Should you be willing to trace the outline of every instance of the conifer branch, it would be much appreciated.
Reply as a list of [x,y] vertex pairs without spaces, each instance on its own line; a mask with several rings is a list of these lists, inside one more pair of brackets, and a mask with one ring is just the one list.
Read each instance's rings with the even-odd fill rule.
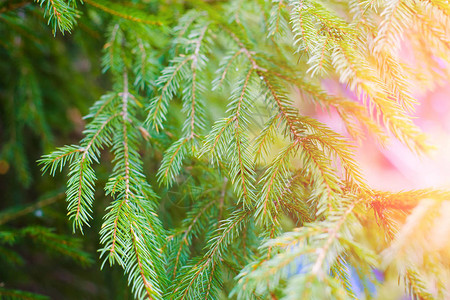
[[[305,17],[302,11],[303,9],[304,1],[303,0],[294,4],[294,6],[291,12],[291,23],[293,23],[293,32],[295,33],[295,37],[300,36],[300,39],[296,40],[297,45],[298,44],[303,40],[304,46],[302,47],[302,51],[303,49],[307,52],[309,52],[310,44],[309,46],[309,41],[306,40],[307,37],[304,23],[304,19]],[[310,25],[309,21],[307,25]],[[310,28],[307,29],[311,29],[311,26]]]
[[252,210],[237,211],[228,219],[223,222],[217,232],[216,236],[212,239],[207,252],[201,260],[197,263],[183,276],[174,290],[174,299],[192,299],[192,289],[194,289],[196,284],[201,286],[204,284],[198,281],[205,275],[208,279],[206,289],[201,289],[209,295],[211,288],[210,282],[213,280],[214,272],[212,272],[216,267],[216,266],[221,260],[225,253],[227,245],[229,245],[236,235],[239,234],[239,229],[243,227],[243,223],[249,216],[252,212]]
[[267,156],[268,152],[269,151],[268,146],[274,135],[279,126],[281,114],[276,114],[269,119],[260,133],[255,142],[256,145],[255,158],[256,161],[261,159],[263,155]]
[[126,7],[116,3],[112,3],[108,1],[100,0],[82,0],[85,2],[95,7],[112,15],[125,19],[135,22],[159,26],[163,26],[164,22],[161,20],[145,14],[138,10],[131,7]]
[[40,200],[35,203],[16,212],[10,213],[5,213],[3,212],[0,216],[0,225],[2,225],[10,221],[30,213],[36,210],[52,204],[64,197],[64,193],[59,193],[57,195],[43,199]]
[[247,201],[243,203],[249,203],[248,198],[249,200],[249,193],[252,193],[248,189],[247,184],[247,180],[244,175],[248,172],[244,166],[244,162],[245,158],[244,159],[243,154],[242,143],[240,137],[240,127],[239,125],[240,113],[244,96],[245,96],[246,90],[249,83],[250,77],[253,72],[253,67],[248,71],[243,84],[241,94],[240,94],[235,114],[235,138],[237,154],[239,169],[238,173],[240,176],[241,185],[243,190],[242,193],[243,193],[242,197]]
[[[361,243],[361,237],[370,232],[376,239],[380,234],[367,225],[376,223],[383,229],[389,251],[405,251],[404,257],[391,256],[412,297],[431,297],[424,278],[438,278],[443,269],[438,256],[420,248],[432,265],[419,274],[411,265],[406,251],[411,233],[424,234],[431,230],[433,215],[438,215],[449,197],[448,192],[428,189],[394,193],[373,190],[365,180],[354,156],[353,140],[361,141],[372,135],[384,146],[390,133],[418,154],[428,149],[425,137],[413,121],[412,114],[417,103],[411,92],[412,87],[430,85],[443,76],[449,45],[447,37],[448,5],[439,0],[417,1],[397,0],[381,2],[374,1],[256,0],[225,3],[191,0],[187,3],[137,2],[130,3],[86,0],[86,21],[81,25],[102,30],[106,36],[101,66],[112,75],[112,89],[90,107],[83,139],[78,145],[60,147],[40,160],[42,171],[52,174],[69,164],[67,188],[68,212],[75,228],[82,228],[92,217],[96,177],[108,179],[104,191],[110,200],[100,231],[100,256],[103,262],[122,267],[136,299],[215,299],[225,296],[241,299],[319,299],[356,297],[352,285],[352,271],[356,265],[359,276],[370,281],[372,268],[379,268],[378,258],[387,255],[370,243]],[[35,20],[9,12],[0,16],[20,39],[4,42],[7,55],[16,58],[19,64],[28,44],[39,40],[39,50],[46,41],[36,32],[25,28]],[[54,30],[70,31],[77,21],[76,0],[39,0]],[[18,85],[17,90],[32,90],[29,95],[14,98],[26,124],[40,123],[37,133],[46,131],[37,111],[27,120],[29,98],[44,99],[34,90],[49,85],[36,76],[23,76],[34,83]],[[340,118],[349,136],[341,135],[312,117],[306,116],[314,106]],[[411,45],[410,50],[421,73],[397,52],[403,40]],[[13,135],[10,152],[27,153],[17,146],[20,136],[29,134],[21,128]],[[56,39],[48,49],[66,49],[57,45],[67,41]],[[41,64],[36,60],[19,69],[30,70]],[[149,183],[156,180],[161,186],[156,194]],[[165,22],[163,16],[176,16],[177,22]],[[21,50],[18,54],[9,49],[18,43]],[[424,208],[422,199],[430,199],[433,204]],[[0,235],[0,243],[8,243],[8,236]],[[94,173],[94,162],[103,166]],[[291,231],[286,223],[299,226]],[[111,156],[112,170],[106,170]],[[89,66],[97,66],[88,56]],[[58,58],[60,50],[51,52]],[[101,155],[109,149],[112,155]]]
[[281,30],[285,31],[287,30],[287,26],[286,22],[283,17],[283,9],[285,6],[284,0],[276,0],[271,2],[274,4],[270,13],[269,26],[268,30],[269,32],[268,37],[273,36],[276,34],[281,34]]
[[179,84],[175,77],[180,75],[178,74],[182,69],[193,57],[188,56],[181,59],[177,59],[172,62],[177,65],[171,67],[166,69],[163,73],[163,77],[161,77],[161,81],[164,80],[165,84],[161,89],[159,97],[153,99],[150,106],[149,115],[146,122],[152,124],[157,132],[162,126],[162,122],[167,111],[167,103],[174,93]]
[[[194,139],[197,135],[195,130],[196,124],[196,107],[200,105],[197,99],[197,71],[199,70],[200,56],[200,47],[202,46],[202,42],[208,29],[208,24],[199,30],[198,37],[194,42],[194,46],[195,45],[191,59],[192,63],[191,64],[192,78],[190,79],[192,83],[190,94],[191,94],[191,99],[189,100],[191,103],[190,112],[189,116],[190,120],[189,129],[190,127],[189,139]],[[201,124],[197,124],[197,127],[203,125]],[[199,113],[197,108],[197,114]]]
[[[87,216],[85,216],[84,207],[87,202],[89,211],[92,204],[93,196],[93,187],[91,181],[93,174],[93,172],[90,166],[91,157],[90,150],[97,141],[97,139],[108,124],[115,118],[119,116],[119,114],[112,115],[103,122],[82,150],[82,154],[80,159],[77,163],[78,169],[77,173],[78,179],[76,185],[76,211],[74,217],[74,230],[76,225],[81,231],[83,223],[87,224]],[[69,211],[73,206],[71,198],[75,195],[72,190],[75,186],[71,187],[68,187],[68,191]],[[83,190],[85,190],[88,185],[91,189],[90,194],[85,195]],[[75,172],[76,168],[71,171]]]
[[375,208],[394,210],[402,210],[407,211],[413,209],[421,200],[429,198],[434,199],[438,201],[444,201],[450,198],[450,192],[445,190],[422,189],[420,190],[414,190],[403,192],[394,193],[386,192],[375,191],[369,199],[368,204]]
[[234,53],[233,55],[229,56],[224,60],[227,63],[222,67],[224,68],[217,70],[222,72],[219,73],[220,75],[218,82],[218,83],[215,84],[215,86],[221,86],[223,83],[231,66],[239,56],[243,53],[243,49],[240,49],[235,52]]
[[181,253],[182,251],[183,244],[187,244],[188,242],[187,238],[188,236],[191,232],[201,216],[214,204],[218,201],[211,201],[204,206],[203,206],[199,212],[195,215],[190,224],[188,228],[187,228],[183,231],[181,241],[177,251],[172,278],[174,278],[177,273],[177,270]]
[[123,83],[122,108],[122,112],[121,112],[123,120],[123,137],[124,157],[125,177],[124,175],[125,185],[125,203],[127,203],[130,195],[130,171],[128,142],[127,123],[129,122],[128,117],[128,74],[124,71],[123,78]]
[[412,269],[408,269],[405,273],[404,277],[405,285],[406,285],[408,294],[413,298],[420,299],[428,300],[435,299],[435,298],[431,293],[427,291],[425,285],[422,281],[418,273]]
[[166,182],[167,185],[174,181],[176,175],[179,171],[181,166],[182,160],[186,153],[187,149],[187,143],[191,140],[188,138],[182,138],[177,141],[169,148],[164,157],[158,175],[159,181]]
[[[124,171],[125,173],[123,179],[121,179],[125,181],[125,185],[124,198],[121,202],[117,210],[120,211],[123,205],[127,205],[127,203],[130,197],[130,179],[129,158],[127,126],[128,118],[128,76],[126,72],[124,72],[123,77],[122,109],[121,114],[122,118],[122,122],[124,157]],[[112,235],[113,235],[110,249],[110,253],[114,253],[116,245],[117,238],[117,234],[119,218],[120,214],[118,214],[114,220],[114,226]],[[115,186],[112,191],[115,192]],[[129,229],[132,230],[132,227]]]
[[328,239],[325,242],[322,248],[316,250],[319,254],[311,270],[313,275],[320,275],[321,270],[328,251],[335,240],[337,239],[339,231],[345,222],[348,215],[352,212],[354,208],[359,202],[355,202],[351,203],[336,223],[335,226],[328,231],[329,235]]
[[[277,215],[276,209],[281,201],[283,201],[283,195],[286,187],[282,185],[284,189],[280,190],[278,186],[289,178],[287,163],[290,155],[298,149],[299,140],[297,140],[284,149],[268,168],[260,181],[264,183],[258,196],[259,201],[256,210],[256,220],[258,221],[262,219],[262,223],[266,225],[270,222],[274,227],[277,223],[276,215]],[[270,212],[273,211],[274,215]]]
[[[395,47],[400,44],[400,37],[402,33],[403,26],[407,26],[407,23],[410,12],[411,12],[405,1],[401,0],[397,0],[395,1],[389,2],[382,15],[384,18],[380,25],[380,29],[374,42],[373,52],[377,53],[381,52],[385,47]],[[400,17],[402,20],[401,24],[399,21]]]
[[[364,101],[368,100],[376,106],[376,110],[382,113],[384,123],[388,128],[399,140],[407,145],[410,149],[419,153],[428,151],[430,147],[425,141],[425,136],[414,124],[409,116],[404,113],[396,102],[391,101],[388,97],[387,90],[379,80],[377,80],[371,69],[355,57],[351,57],[351,51],[342,44],[338,44],[335,53],[335,57],[333,63],[339,72],[343,74],[348,73],[345,77],[341,76],[341,80],[350,84],[360,93]],[[337,64],[341,60],[346,62],[346,66]],[[352,73],[353,77],[347,77]],[[364,73],[364,69],[367,71]]]
[[75,8],[76,1],[71,1],[67,3],[65,0],[35,0],[42,8],[45,4],[45,8],[44,17],[48,15],[48,23],[52,25],[53,32],[56,36],[56,29],[58,28],[63,35],[67,31],[70,33],[76,23],[76,19],[79,13]]
[[133,248],[135,257],[136,256],[138,268],[139,268],[139,273],[142,280],[144,284],[147,295],[148,300],[153,300],[152,293],[152,289],[153,289],[151,285],[147,280],[145,275],[145,271],[141,261],[140,253],[137,249],[136,244],[137,237],[133,229],[133,226],[130,227],[133,243]]

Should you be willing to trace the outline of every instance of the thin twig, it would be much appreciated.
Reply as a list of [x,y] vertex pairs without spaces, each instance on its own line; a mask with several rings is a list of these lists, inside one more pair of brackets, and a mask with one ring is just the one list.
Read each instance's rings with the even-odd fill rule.
[[18,218],[25,215],[44,207],[52,204],[63,198],[64,194],[66,193],[62,192],[56,195],[39,201],[17,212],[10,214],[5,215],[3,218],[0,218],[0,225],[2,225],[10,221]]

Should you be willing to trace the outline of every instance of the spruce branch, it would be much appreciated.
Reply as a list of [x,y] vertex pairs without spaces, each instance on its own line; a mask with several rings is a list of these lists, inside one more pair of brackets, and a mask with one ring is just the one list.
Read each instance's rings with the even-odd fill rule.
[[116,134],[113,150],[115,154],[115,164],[114,171],[106,187],[106,192],[115,198],[106,215],[105,221],[100,232],[101,236],[100,240],[104,247],[100,250],[101,256],[105,258],[104,263],[108,260],[110,264],[117,263],[122,266],[128,275],[130,284],[137,298],[162,299],[162,287],[165,283],[164,266],[164,258],[161,253],[162,241],[165,234],[155,212],[149,201],[156,198],[151,188],[145,180],[142,173],[142,164],[139,160],[139,155],[135,149],[137,133],[130,129],[134,118],[134,111],[137,104],[130,95],[128,73],[124,71],[121,98],[120,112],[121,120],[120,125],[121,132]]
[[[195,297],[200,297],[206,299],[212,299],[212,283],[216,275],[215,271],[218,264],[221,264],[221,258],[227,253],[227,248],[234,239],[238,236],[240,231],[244,226],[252,211],[253,210],[237,210],[227,219],[223,221],[214,238],[209,241],[208,250],[202,258],[185,273],[180,275],[182,276],[178,281],[178,285],[174,287],[174,293],[170,299],[195,299]],[[217,282],[213,285],[217,286]],[[201,296],[206,294],[206,297]]]
[[23,300],[47,300],[50,298],[49,297],[42,295],[34,293],[22,291],[21,290],[7,289],[3,287],[0,287],[0,296],[1,296],[7,299],[9,298]]
[[63,198],[64,194],[65,193],[60,193],[56,195],[46,198],[39,200],[35,203],[22,209],[18,211],[9,213],[10,212],[5,211],[0,214],[0,225],[2,225],[10,221],[30,213],[36,210],[52,204]]
[[284,13],[284,9],[283,9],[286,5],[284,1],[285,0],[274,0],[276,1],[272,1],[272,8],[270,14],[268,31],[268,35],[269,37],[273,36],[277,34],[281,34],[288,31],[288,26],[285,18],[283,14]]
[[192,141],[188,138],[182,137],[177,141],[173,143],[165,153],[159,170],[157,175],[160,182],[165,183],[168,187],[174,182],[176,177],[180,172],[182,168],[183,159],[187,155],[188,151],[189,144],[192,144]]
[[266,226],[269,224],[278,225],[276,217],[278,213],[276,209],[279,205],[279,201],[283,201],[282,197],[288,184],[285,182],[290,182],[290,174],[288,165],[290,156],[292,156],[298,149],[298,140],[293,143],[281,151],[280,155],[275,158],[275,159],[267,169],[265,173],[260,180],[263,184],[263,185],[257,198],[262,200],[257,202],[255,219]]
[[[264,245],[264,248],[275,247],[283,250],[268,260],[265,255],[258,261],[254,261],[243,269],[239,275],[238,288],[249,291],[255,291],[260,294],[267,289],[272,291],[278,285],[280,280],[287,277],[290,271],[290,266],[300,257],[304,271],[299,274],[294,276],[290,283],[300,284],[294,278],[301,279],[315,278],[319,280],[313,284],[318,287],[329,284],[328,280],[334,280],[324,272],[325,267],[324,263],[326,259],[330,260],[334,256],[329,252],[334,252],[336,243],[343,239],[343,226],[347,226],[354,220],[353,211],[361,200],[346,200],[348,201],[321,223],[320,227],[313,224],[300,228],[293,232],[286,233],[277,238],[268,240]],[[303,281],[295,290],[298,291],[304,289],[307,283]],[[290,295],[289,286],[286,294]],[[337,290],[341,289],[337,286]]]
[[54,35],[56,35],[56,30],[59,29],[63,35],[67,31],[70,33],[76,23],[76,18],[79,17],[79,13],[75,7],[76,1],[71,1],[67,2],[64,0],[35,0],[42,8],[45,4],[45,8],[44,17],[48,15],[48,24],[51,24],[53,31]]
[[168,109],[168,103],[175,93],[179,86],[181,80],[185,78],[186,74],[185,66],[192,58],[188,56],[181,56],[174,59],[171,66],[163,70],[161,77],[158,80],[159,84],[165,82],[160,91],[160,96],[153,99],[152,100],[149,107],[149,115],[146,122],[156,129],[157,131],[163,127],[162,123],[165,119],[165,115]]
[[82,1],[110,14],[115,16],[135,22],[158,26],[163,26],[165,22],[164,20],[148,14],[146,14],[139,10],[132,7],[122,5],[108,1],[102,0],[84,0]]
[[413,10],[408,6],[409,1],[397,0],[399,1],[394,1],[388,2],[384,10],[381,15],[383,17],[383,21],[381,22],[379,30],[375,39],[373,43],[373,49],[374,53],[378,53],[387,47],[391,50],[396,49],[400,45],[403,28],[407,27],[412,17]]
[[344,212],[340,218],[336,223],[336,224],[332,229],[328,231],[329,235],[328,239],[325,242],[322,248],[320,248],[318,252],[319,254],[311,270],[313,275],[321,275],[323,265],[328,252],[335,239],[336,239],[339,231],[345,222],[347,217],[353,210],[358,203],[358,202],[354,201],[356,202],[352,202]]
[[[366,281],[373,280],[372,268],[379,268],[378,259],[390,251],[412,259],[406,249],[417,249],[429,264],[420,275],[408,259],[391,254],[389,264],[396,265],[411,297],[430,297],[426,279],[439,277],[443,270],[438,251],[434,254],[410,242],[413,231],[416,239],[433,230],[432,217],[438,215],[448,199],[448,192],[428,189],[394,193],[373,190],[366,181],[354,156],[353,140],[360,141],[371,135],[385,147],[390,133],[418,154],[429,149],[424,135],[414,123],[412,114],[417,103],[411,92],[413,87],[430,84],[437,78],[444,78],[442,71],[449,47],[447,37],[448,5],[438,0],[350,1],[295,0],[211,2],[191,0],[186,3],[138,2],[129,3],[89,0],[83,9],[95,20],[83,22],[83,26],[104,26],[105,41],[101,66],[111,74],[112,89],[90,107],[83,139],[79,144],[61,147],[41,159],[42,171],[53,175],[69,164],[67,197],[69,217],[80,230],[92,217],[96,178],[109,178],[104,189],[109,202],[100,232],[100,257],[104,264],[117,264],[123,268],[135,299],[215,299],[226,296],[240,299],[357,298],[351,284],[354,270]],[[307,114],[314,107],[339,116],[349,136],[345,137]],[[409,44],[421,74],[398,53],[400,40]],[[374,240],[385,234],[386,242],[375,245],[365,240],[365,234],[374,232]],[[0,16],[20,29],[24,25],[9,12]],[[38,2],[51,14],[54,1]],[[0,239],[8,244],[14,237],[7,231]],[[60,24],[63,16],[55,15],[51,21]],[[423,208],[423,199],[431,199],[432,205]],[[37,116],[32,122],[40,123],[40,132],[46,130]],[[163,16],[176,16],[177,22],[169,22]],[[75,10],[75,1],[62,1]],[[155,181],[162,185],[154,190],[150,184]],[[35,89],[39,84],[21,84]],[[113,170],[107,171],[110,156]],[[444,290],[444,285],[436,281],[439,290]],[[94,172],[95,162],[102,166]]]
[[178,267],[183,249],[185,246],[189,246],[191,240],[196,234],[197,228],[202,226],[200,223],[205,216],[205,214],[212,206],[217,204],[217,200],[213,201],[207,201],[206,205],[200,206],[198,212],[192,209],[192,216],[189,216],[188,220],[189,224],[187,228],[181,232],[182,237],[176,252],[172,277],[173,278],[176,276]]

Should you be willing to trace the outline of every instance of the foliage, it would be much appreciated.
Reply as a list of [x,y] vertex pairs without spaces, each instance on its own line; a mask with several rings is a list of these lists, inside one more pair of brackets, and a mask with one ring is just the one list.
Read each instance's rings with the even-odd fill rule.
[[[33,43],[34,33],[20,13],[34,13],[41,6],[54,34],[75,31],[76,25],[101,34],[104,42],[101,67],[111,78],[110,89],[93,104],[85,118],[86,125],[80,143],[60,147],[38,160],[43,172],[53,175],[67,168],[68,172],[66,196],[68,215],[75,231],[85,232],[92,222],[103,217],[96,210],[96,201],[106,199],[108,203],[100,231],[100,256],[103,263],[122,267],[136,299],[216,299],[230,296],[240,299],[357,298],[349,279],[351,269],[356,269],[361,279],[373,281],[373,268],[397,272],[411,297],[421,299],[445,297],[449,278],[448,265],[444,258],[448,240],[436,243],[436,248],[424,247],[427,234],[436,230],[435,216],[448,217],[448,192],[429,189],[395,193],[376,191],[367,184],[353,156],[354,142],[373,136],[383,148],[394,137],[418,154],[425,154],[432,148],[411,116],[417,103],[411,92],[416,85],[431,88],[433,83],[445,79],[449,55],[449,5],[444,1],[329,1],[311,0],[195,1],[94,1],[57,0],[20,4],[13,1],[2,4],[0,17],[12,31],[27,43]],[[39,81],[33,71],[23,71],[23,84],[31,94],[22,95],[20,87],[16,92],[22,99],[9,110],[27,109],[26,100],[35,103],[36,113],[18,117],[8,145],[3,147],[2,156],[9,159],[25,150],[16,131],[23,119],[41,135],[48,131],[41,103]],[[298,104],[307,102],[339,115],[351,140],[299,110]],[[326,80],[337,81],[354,94],[350,99],[327,91]],[[16,234],[23,235],[36,230],[56,239],[53,234],[41,228],[27,227]],[[367,241],[367,235],[384,236],[386,241],[376,246]],[[1,44],[9,59],[17,55],[13,44]],[[39,70],[40,66],[29,68],[26,52],[21,59],[21,70]],[[413,56],[409,61],[402,58],[402,47],[407,47]],[[25,164],[13,158],[20,176]],[[2,229],[2,239],[7,241],[9,232]],[[106,180],[102,197],[98,185]]]

